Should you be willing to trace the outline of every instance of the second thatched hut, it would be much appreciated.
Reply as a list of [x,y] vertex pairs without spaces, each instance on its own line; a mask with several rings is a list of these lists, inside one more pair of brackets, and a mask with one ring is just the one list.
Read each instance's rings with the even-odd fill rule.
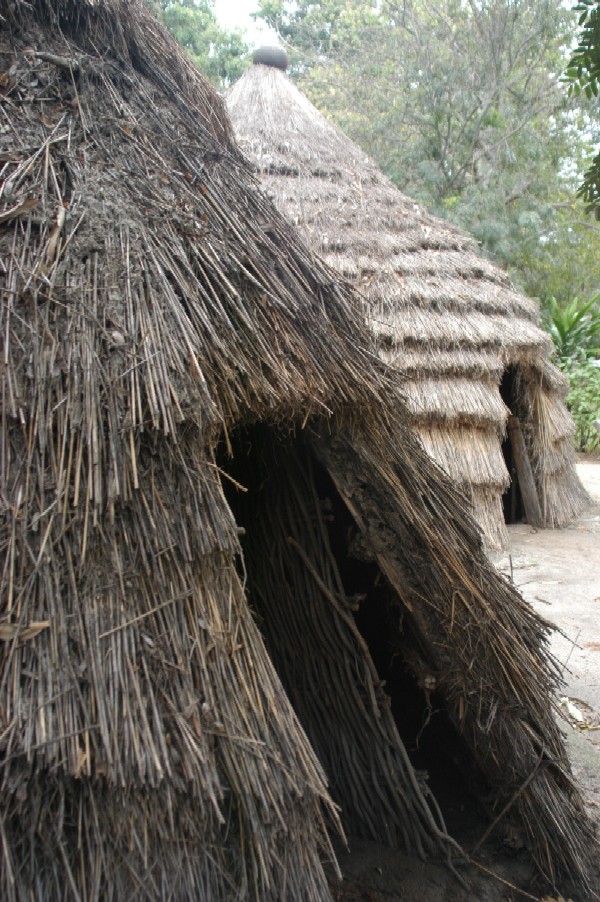
[[227,102],[237,139],[258,170],[262,184],[282,213],[295,225],[310,247],[361,291],[366,319],[375,335],[381,357],[401,372],[413,429],[425,448],[470,499],[489,548],[507,545],[506,524],[524,518],[538,526],[564,526],[583,510],[588,499],[576,475],[571,439],[573,423],[564,403],[566,381],[549,359],[550,338],[540,327],[537,305],[514,289],[505,273],[478,254],[474,241],[451,225],[428,214],[421,206],[401,193],[360,148],[329,123],[285,75],[285,53],[274,47],[255,52],[255,63],[228,92]]

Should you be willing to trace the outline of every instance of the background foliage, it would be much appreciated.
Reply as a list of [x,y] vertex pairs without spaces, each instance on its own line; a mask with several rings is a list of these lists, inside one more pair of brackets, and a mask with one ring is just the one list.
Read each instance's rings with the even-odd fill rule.
[[594,451],[600,447],[600,369],[597,359],[600,355],[600,309],[597,296],[587,301],[575,298],[568,304],[561,305],[552,297],[546,309],[546,325],[554,343],[558,363],[569,381],[569,390],[566,401],[575,423],[575,444],[579,451]]
[[567,405],[575,422],[575,445],[578,450],[586,452],[597,451],[600,447],[600,368],[588,360],[584,361],[567,360],[562,363],[561,367],[568,379],[570,388],[567,397]]
[[239,78],[247,66],[249,49],[240,30],[231,31],[221,28],[215,15],[213,0],[146,0],[147,4],[172,33],[181,46],[185,48],[200,70],[219,88],[224,88]]
[[[581,28],[578,45],[572,57],[567,74],[571,82],[573,93],[579,97],[582,90],[590,100],[599,96],[600,69],[600,2],[596,0],[582,0],[574,8],[580,13],[579,24]],[[595,213],[597,219],[600,219],[600,152],[594,158],[590,167],[585,173],[583,182],[578,192],[586,204],[587,210]]]
[[553,340],[556,352],[561,361],[583,359],[594,359],[600,356],[600,307],[598,307],[598,296],[586,302],[576,297],[568,304],[559,305],[555,298],[551,298],[547,307],[546,322],[547,328]]

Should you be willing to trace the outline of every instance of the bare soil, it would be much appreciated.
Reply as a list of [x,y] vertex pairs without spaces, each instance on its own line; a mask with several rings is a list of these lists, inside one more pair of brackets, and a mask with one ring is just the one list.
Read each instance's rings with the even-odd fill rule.
[[[500,571],[510,575],[525,597],[538,612],[557,627],[551,638],[550,649],[560,663],[565,683],[558,706],[573,771],[582,788],[588,810],[600,830],[600,458],[582,457],[578,463],[578,472],[592,499],[593,505],[577,522],[562,530],[537,530],[526,524],[510,525],[510,550],[492,557]],[[465,887],[442,865],[432,862],[425,863],[374,843],[350,840],[350,851],[339,850],[338,859],[344,873],[344,882],[333,887],[335,902],[506,902],[552,899],[543,893],[531,864],[523,853],[510,848],[500,835],[478,850],[473,862],[461,870]],[[462,844],[468,848],[468,832],[476,821],[465,809]],[[590,876],[596,893],[588,901],[600,899],[600,860],[597,874]],[[579,895],[573,902],[589,902]]]

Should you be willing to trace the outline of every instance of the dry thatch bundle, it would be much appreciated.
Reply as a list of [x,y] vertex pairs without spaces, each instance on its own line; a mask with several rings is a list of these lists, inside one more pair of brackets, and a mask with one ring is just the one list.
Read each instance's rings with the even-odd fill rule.
[[280,60],[271,66],[267,47],[254,56],[258,62],[228,92],[227,103],[238,142],[256,166],[267,193],[317,254],[356,286],[364,299],[365,315],[378,341],[380,357],[404,373],[406,396],[414,429],[426,449],[471,500],[475,515],[491,548],[507,544],[505,521],[513,522],[522,512],[510,441],[504,441],[509,410],[518,419],[524,437],[540,507],[539,513],[528,512],[535,525],[562,526],[580,513],[588,500],[575,472],[572,445],[573,422],[563,403],[566,385],[561,373],[547,361],[551,342],[539,325],[536,304],[515,291],[506,275],[477,253],[473,240],[446,223],[427,214],[418,204],[401,194],[357,146],[332,126],[285,76]]
[[[584,884],[593,841],[553,717],[551,696],[558,674],[545,649],[547,627],[486,561],[475,527],[452,489],[411,437],[396,384],[362,342],[359,301],[304,246],[256,186],[234,144],[221,102],[138,0],[0,0],[2,123],[0,210],[1,290],[0,601],[0,894],[7,900],[191,899],[322,900],[330,898],[322,862],[334,860],[325,824],[340,831],[339,809],[348,829],[456,863],[462,855],[424,778],[411,763],[381,681],[388,658],[402,657],[417,705],[442,709],[484,783],[492,819],[508,807],[550,883],[569,873]],[[390,647],[368,649],[369,628],[379,635],[385,617]]]

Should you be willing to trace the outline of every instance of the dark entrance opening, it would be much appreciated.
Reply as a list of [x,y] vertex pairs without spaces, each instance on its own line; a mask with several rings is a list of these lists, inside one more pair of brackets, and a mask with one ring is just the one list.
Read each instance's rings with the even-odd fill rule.
[[415,678],[425,654],[401,602],[370,555],[361,534],[329,476],[304,437],[259,424],[232,436],[233,459],[224,455],[218,464],[248,491],[242,492],[226,480],[223,485],[238,525],[245,531],[242,540],[249,601],[287,694],[327,774],[333,799],[340,807],[347,834],[419,849],[419,838],[414,839],[394,807],[416,782],[423,784],[425,771],[434,800],[424,792],[435,818],[464,846],[480,836],[487,822],[478,801],[486,792],[475,764],[450,721],[441,699]]
[[[502,498],[504,520],[507,525],[525,521],[525,513],[512,445],[509,434],[508,429],[502,444],[502,451],[505,463],[510,479],[510,483],[504,492]],[[519,416],[519,406],[518,375],[516,367],[510,366],[503,374],[500,386],[501,398],[513,416]]]

